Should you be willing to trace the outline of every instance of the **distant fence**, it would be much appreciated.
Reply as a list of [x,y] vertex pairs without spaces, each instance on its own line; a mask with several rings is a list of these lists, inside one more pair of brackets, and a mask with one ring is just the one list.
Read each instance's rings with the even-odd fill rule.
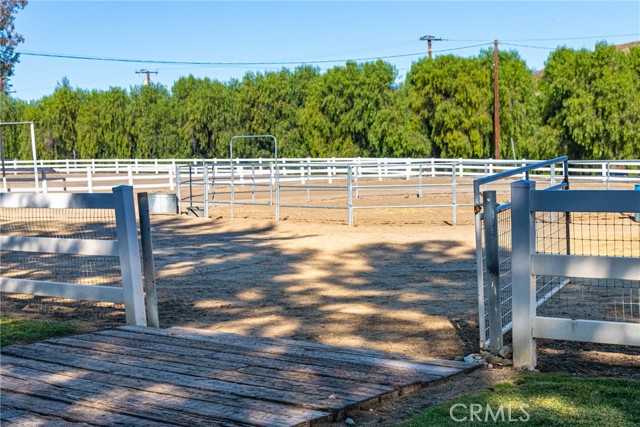
[[[512,203],[512,240],[513,336],[514,366],[532,369],[536,367],[536,339],[547,339],[633,346],[640,346],[640,223],[633,221],[633,214],[640,211],[640,191],[615,191],[569,190],[560,192],[548,191],[537,191],[535,182],[525,180],[511,183]],[[538,299],[538,283],[540,277],[561,277],[566,285],[556,293],[551,294],[540,303]],[[567,243],[565,233],[540,235],[539,229],[564,214],[570,228],[571,239]],[[560,252],[553,246],[562,240],[566,245]]]
[[[273,206],[276,220],[280,219],[282,209],[344,210],[348,225],[355,225],[354,212],[363,209],[399,209],[452,208],[452,222],[456,223],[458,206],[472,206],[458,203],[456,194],[458,186],[471,184],[457,184],[457,165],[441,163],[396,162],[369,162],[348,163],[342,162],[320,163],[316,162],[252,163],[237,161],[232,164],[206,163],[178,166],[176,193],[182,209],[201,209],[205,217],[209,216],[209,209],[221,205],[228,205],[232,219],[235,206]],[[379,199],[366,196],[373,195],[413,195],[415,203],[381,203]],[[425,196],[437,188],[442,188],[451,200],[448,204],[436,203]],[[440,178],[438,182],[428,180],[436,177]]]
[[[153,189],[174,191],[176,183],[176,171],[179,166],[208,164],[224,168],[230,168],[230,159],[67,159],[34,161],[5,160],[0,192],[94,192],[109,191],[115,185],[129,185],[137,189]],[[379,175],[390,173],[402,165],[412,168],[417,165],[424,166],[424,177],[451,176],[451,170],[443,165],[455,165],[456,178],[468,177],[475,178],[498,173],[539,162],[534,160],[452,159],[423,158],[419,159],[397,158],[280,158],[278,162],[281,175],[293,175],[300,172],[301,165],[307,165],[318,174],[330,174],[332,170],[346,164],[370,166],[361,170],[371,170],[371,164],[381,171]],[[568,172],[572,179],[603,183],[608,186],[617,182],[640,182],[640,160],[612,161],[570,161]],[[254,164],[269,169],[275,159],[258,159],[234,159],[234,164]]]
[[[12,294],[26,294],[45,297],[124,304],[126,320],[129,324],[158,326],[148,215],[144,194],[138,194],[143,254],[141,258],[132,187],[120,186],[113,189],[112,194],[0,194],[0,292]],[[143,285],[142,265],[144,265],[145,281]],[[95,283],[88,283],[91,277]]]

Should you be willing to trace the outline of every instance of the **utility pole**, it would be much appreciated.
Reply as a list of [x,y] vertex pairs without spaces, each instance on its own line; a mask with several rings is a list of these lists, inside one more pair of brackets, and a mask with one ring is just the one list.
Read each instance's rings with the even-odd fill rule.
[[148,86],[150,85],[150,74],[156,74],[157,76],[158,72],[156,71],[151,71],[144,69],[142,69],[135,72],[137,74],[145,74],[146,76],[145,81],[145,85]]
[[496,160],[500,159],[500,112],[499,89],[499,77],[498,70],[499,72],[498,51],[498,40],[494,40],[494,157]]
[[432,58],[432,41],[440,41],[444,40],[441,38],[437,38],[431,35],[425,35],[418,40],[423,41],[427,40],[428,46],[428,59],[431,60]]

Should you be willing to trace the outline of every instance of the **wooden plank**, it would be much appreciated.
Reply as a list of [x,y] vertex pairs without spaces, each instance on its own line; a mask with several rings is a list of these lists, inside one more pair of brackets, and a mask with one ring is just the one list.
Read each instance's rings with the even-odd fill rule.
[[118,242],[111,240],[80,239],[16,236],[0,236],[0,246],[4,250],[37,253],[78,254],[100,256],[110,256],[115,257],[119,256]]
[[285,405],[278,403],[244,398],[236,396],[230,399],[228,394],[223,394],[176,385],[163,383],[148,379],[134,378],[76,368],[52,363],[15,357],[3,354],[3,363],[24,367],[44,373],[51,373],[66,377],[70,379],[78,378],[106,384],[116,385],[133,391],[138,390],[151,390],[156,394],[188,398],[226,405],[243,409],[249,407],[257,410],[274,414],[280,414],[288,419],[313,420],[323,420],[329,417],[329,413]]
[[559,276],[562,277],[580,277],[598,279],[611,279],[630,280],[635,281],[640,280],[640,258],[622,257],[588,256],[562,255],[542,254],[531,254],[531,274]]
[[167,383],[223,393],[228,396],[232,395],[290,404],[310,409],[327,410],[338,410],[358,403],[358,399],[349,399],[345,397],[328,395],[320,396],[256,386],[252,386],[230,383],[226,381],[162,371],[157,369],[133,366],[108,362],[88,357],[60,352],[52,353],[49,348],[42,348],[43,344],[36,343],[28,346],[11,346],[4,349],[2,353],[44,361],[49,361],[68,366],[101,372],[112,373],[133,378],[150,379]]
[[130,338],[123,338],[111,335],[97,334],[85,334],[74,336],[75,339],[114,345],[122,349],[127,348],[137,351],[142,349],[155,351],[172,358],[179,357],[181,361],[193,357],[198,358],[205,357],[213,363],[217,361],[230,361],[260,368],[267,368],[289,372],[298,372],[330,377],[340,378],[369,383],[396,386],[401,386],[416,382],[430,382],[442,377],[422,373],[422,374],[399,372],[388,374],[379,371],[367,372],[358,372],[348,367],[335,367],[307,364],[300,362],[301,358],[288,358],[284,360],[279,356],[267,353],[249,352],[245,350],[237,353],[227,352],[225,347],[221,346],[217,348],[204,349],[188,347],[184,345],[173,345],[165,340],[159,339],[159,342],[131,339],[131,334],[121,333]]
[[267,359],[290,363],[297,363],[317,369],[326,367],[351,372],[356,380],[360,375],[363,379],[368,375],[385,375],[400,384],[406,384],[407,380],[413,379],[413,382],[420,382],[422,378],[428,381],[444,377],[440,372],[436,374],[396,368],[387,366],[365,367],[355,362],[313,358],[313,354],[303,355],[290,354],[286,348],[277,347],[282,351],[276,351],[276,346],[266,346],[250,348],[212,342],[204,342],[168,335],[162,336],[151,334],[141,334],[119,330],[107,330],[98,332],[95,334],[129,338],[141,342],[146,341],[169,344],[176,348],[187,349],[185,348],[219,352],[213,357],[224,357],[220,355],[228,353],[243,356],[260,357]]
[[[297,373],[286,366],[280,369],[257,368],[243,364],[229,364],[224,368],[220,365],[225,363],[211,358],[217,352],[204,352],[201,357],[179,356],[179,366],[189,368],[198,372],[207,367],[207,373],[216,378],[246,384],[275,384],[275,380],[283,383],[277,387],[296,388],[300,382],[308,383],[305,387],[309,390],[309,384],[315,384],[330,388],[332,392],[360,395],[368,398],[389,393],[394,391],[394,387],[365,383],[367,382],[318,375],[309,373]],[[158,362],[173,362],[177,359],[175,354],[130,347],[80,340],[72,338],[49,339],[46,342],[113,354],[104,359],[117,362],[125,357],[144,358],[143,366]],[[289,381],[297,382],[291,385]],[[223,372],[231,370],[234,372]]]
[[0,420],[3,427],[57,427],[79,427],[90,426],[86,423],[71,422],[55,417],[44,416],[27,411],[2,405],[0,412]]
[[77,348],[66,346],[58,346],[49,344],[50,340],[38,344],[39,349],[53,353],[62,352],[66,354],[74,354],[99,361],[104,361],[138,367],[148,367],[166,372],[225,381],[229,383],[248,386],[257,386],[277,390],[286,390],[303,395],[309,395],[309,399],[320,398],[330,395],[339,395],[354,400],[371,397],[392,392],[394,388],[382,386],[369,386],[358,383],[352,383],[352,388],[345,382],[337,381],[333,383],[325,382],[302,384],[298,382],[284,379],[263,377],[240,373],[235,370],[245,365],[237,364],[231,368],[222,369],[218,368],[204,369],[200,366],[187,365],[180,362],[170,362],[133,357],[82,348]]
[[462,369],[424,364],[403,360],[396,360],[382,357],[362,356],[333,352],[330,345],[323,351],[290,346],[282,346],[255,342],[242,335],[206,335],[181,331],[177,334],[169,330],[147,329],[141,328],[141,332],[149,335],[170,336],[178,336],[185,339],[207,343],[217,343],[249,349],[257,349],[267,352],[283,353],[308,357],[312,359],[332,360],[351,363],[364,369],[392,368],[414,372],[420,372],[443,376],[453,375],[461,372]]
[[53,399],[73,403],[81,399],[82,403],[114,412],[133,413],[138,416],[183,426],[200,425],[206,426],[213,425],[230,426],[237,422],[262,427],[294,426],[306,421],[295,419],[291,420],[283,416],[264,412],[250,408],[243,410],[221,404],[179,397],[139,390],[132,394],[130,390],[122,387],[76,378],[70,381],[68,377],[54,374],[43,375],[42,372],[14,366],[3,366],[2,370],[3,378],[3,386],[11,390],[40,397],[46,396]]
[[22,279],[4,278],[0,277],[0,292],[13,293],[22,293],[40,296],[64,298],[92,301],[120,303],[124,303],[124,298],[123,289],[119,287],[64,283]]
[[[173,327],[166,330],[180,334],[180,332],[193,333],[209,336],[219,336],[228,337],[231,339],[243,339],[266,344],[276,344],[316,350],[330,351],[341,354],[346,354],[360,356],[366,355],[366,356],[387,358],[393,360],[405,360],[418,363],[424,363],[442,366],[464,369],[468,369],[473,364],[451,360],[423,357],[413,357],[405,355],[387,353],[375,350],[344,347],[290,339],[271,337],[250,336],[237,334],[219,332],[203,329],[199,329],[183,327]],[[125,330],[134,330],[141,331],[143,328],[131,327],[126,327],[118,328]]]
[[140,427],[168,427],[172,425],[158,421],[152,421],[128,415],[112,413],[98,408],[77,403],[70,405],[66,403],[48,399],[44,399],[24,394],[20,394],[3,388],[2,395],[2,405],[5,405],[42,415],[60,417],[71,422],[86,423],[93,425],[109,427],[114,427],[118,426],[127,427],[133,426]]

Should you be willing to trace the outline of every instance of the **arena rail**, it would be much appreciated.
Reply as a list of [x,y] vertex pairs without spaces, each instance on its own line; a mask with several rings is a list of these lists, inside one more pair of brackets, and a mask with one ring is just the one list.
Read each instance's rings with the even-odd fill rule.
[[[177,167],[184,165],[212,164],[222,168],[230,168],[230,159],[75,159],[53,160],[7,160],[4,165],[1,192],[92,192],[109,191],[115,185],[130,185],[138,189],[153,189],[174,191]],[[316,169],[322,165],[326,168],[325,172],[330,175],[332,170],[345,164],[360,165],[375,165],[380,176],[389,176],[390,169],[404,164],[410,168],[420,164],[425,168],[424,177],[452,176],[449,170],[442,170],[442,165],[456,165],[455,171],[458,178],[468,177],[475,178],[491,175],[540,162],[535,160],[454,159],[418,158],[414,159],[404,158],[279,158],[278,163],[284,176],[297,174],[307,165]],[[602,182],[608,186],[617,182],[640,182],[640,160],[602,160],[598,161],[570,161],[568,172],[573,181]],[[269,169],[274,162],[272,158],[266,159],[257,158],[253,159],[233,159],[234,164],[254,164]]]

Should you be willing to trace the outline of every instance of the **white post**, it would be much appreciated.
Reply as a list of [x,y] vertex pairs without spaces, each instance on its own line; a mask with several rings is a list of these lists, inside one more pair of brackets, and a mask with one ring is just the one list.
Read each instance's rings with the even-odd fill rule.
[[533,319],[536,314],[536,284],[535,277],[530,274],[530,255],[535,249],[535,213],[531,212],[530,198],[531,192],[535,190],[535,181],[518,181],[511,184],[512,216],[512,272],[513,356],[514,367],[519,368],[534,369],[537,364],[536,349],[536,343],[532,336]]
[[113,193],[120,260],[125,310],[127,324],[139,326],[147,326],[144,294],[140,258],[140,251],[138,243],[134,201],[133,196],[133,188],[129,186],[119,186],[113,188]]
[[88,167],[87,170],[87,177],[88,191],[89,193],[93,193],[92,173],[90,167]]
[[128,165],[128,169],[127,174],[128,172],[128,184],[129,186],[133,186],[133,177],[132,166],[130,165]]
[[37,155],[36,148],[35,129],[34,124],[32,121],[30,124],[30,129],[32,144],[32,150],[34,173],[35,193],[39,193],[38,176]]

